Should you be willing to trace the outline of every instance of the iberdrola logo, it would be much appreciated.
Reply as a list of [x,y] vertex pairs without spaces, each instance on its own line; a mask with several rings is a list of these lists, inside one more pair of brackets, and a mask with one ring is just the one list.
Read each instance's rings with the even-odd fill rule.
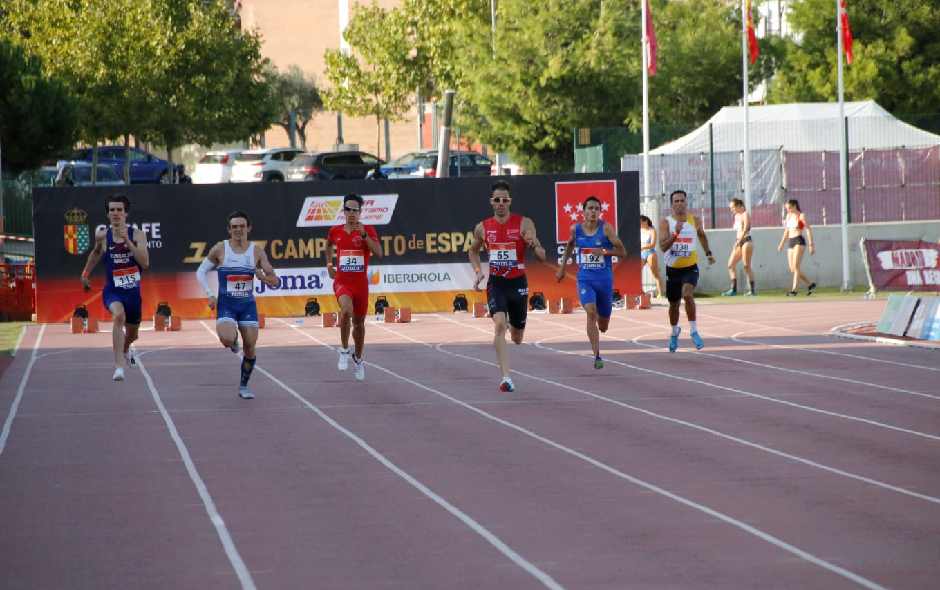
[[65,249],[69,254],[76,255],[83,255],[90,247],[90,231],[87,222],[88,214],[84,211],[77,208],[69,209],[65,214],[64,239]]

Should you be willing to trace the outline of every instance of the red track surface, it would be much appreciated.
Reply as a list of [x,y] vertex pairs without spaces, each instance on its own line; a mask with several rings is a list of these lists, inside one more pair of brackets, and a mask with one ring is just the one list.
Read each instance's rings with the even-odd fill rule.
[[[252,402],[237,398],[238,361],[197,321],[179,333],[141,333],[142,369],[130,371],[124,383],[111,383],[110,334],[70,335],[61,324],[30,328],[14,363],[0,379],[0,523],[2,588],[255,588],[382,589],[673,588],[936,588],[940,575],[940,368],[936,351],[840,340],[827,336],[830,326],[877,318],[885,302],[807,303],[699,306],[699,323],[707,348],[667,353],[664,308],[616,313],[602,346],[607,368],[593,370],[581,315],[531,315],[524,346],[510,348],[517,393],[498,393],[490,320],[458,315],[419,316],[411,325],[368,324],[365,383],[336,370],[337,331],[270,319],[261,336]],[[684,318],[682,347],[689,345]]]

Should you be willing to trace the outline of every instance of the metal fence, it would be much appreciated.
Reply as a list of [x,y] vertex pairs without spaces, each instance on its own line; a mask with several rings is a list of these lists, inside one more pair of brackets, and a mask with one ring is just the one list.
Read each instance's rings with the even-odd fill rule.
[[30,182],[22,180],[1,179],[2,191],[2,226],[0,226],[0,234],[29,237],[33,236],[32,217],[32,186]]

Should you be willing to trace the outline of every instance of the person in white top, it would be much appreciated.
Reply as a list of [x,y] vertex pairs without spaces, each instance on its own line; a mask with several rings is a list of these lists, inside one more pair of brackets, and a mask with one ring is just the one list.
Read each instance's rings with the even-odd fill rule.
[[[238,339],[240,331],[243,344],[243,357],[240,369],[241,377],[238,395],[243,399],[253,399],[254,395],[248,387],[248,381],[256,362],[255,347],[258,335],[258,316],[254,293],[254,280],[255,276],[271,287],[278,287],[279,280],[263,248],[248,240],[251,225],[248,215],[241,211],[235,211],[228,215],[229,240],[217,242],[211,249],[196,271],[197,279],[207,296],[210,309],[217,310],[217,334],[221,343],[236,353],[240,350]],[[214,294],[209,285],[207,275],[213,268],[218,268],[218,295]]]
[[[802,258],[806,247],[812,256],[815,252],[813,233],[805,216],[801,211],[797,199],[791,199],[786,202],[786,216],[784,222],[784,230],[777,251],[782,251],[786,243],[787,249],[788,268],[792,274],[792,281],[791,290],[787,292],[787,296],[797,296],[800,280],[807,284],[807,295],[812,295],[816,288],[816,283],[811,281],[801,270]],[[803,236],[805,229],[806,237]]]
[[725,296],[737,296],[737,263],[743,261],[744,270],[748,280],[748,290],[746,295],[751,296],[756,295],[756,289],[751,262],[753,254],[753,243],[751,235],[751,222],[749,214],[746,209],[744,203],[741,199],[733,198],[728,204],[734,219],[733,226],[735,233],[735,241],[728,262],[728,270],[731,283],[730,289],[721,294]]
[[660,299],[664,294],[664,289],[659,269],[658,256],[656,251],[657,243],[657,234],[650,218],[644,215],[640,215],[640,224],[641,228],[640,232],[641,258],[642,262],[647,266],[655,281],[657,290],[655,296]]
[[714,264],[715,260],[709,247],[707,238],[700,220],[687,210],[687,193],[682,190],[675,190],[670,195],[672,215],[660,220],[659,237],[660,248],[664,251],[664,260],[666,264],[666,293],[669,304],[668,316],[671,329],[671,333],[668,348],[671,353],[677,350],[680,331],[678,324],[680,301],[684,301],[686,313],[690,328],[690,336],[697,350],[704,347],[704,342],[697,330],[694,291],[699,276],[697,246],[701,242],[710,265]]

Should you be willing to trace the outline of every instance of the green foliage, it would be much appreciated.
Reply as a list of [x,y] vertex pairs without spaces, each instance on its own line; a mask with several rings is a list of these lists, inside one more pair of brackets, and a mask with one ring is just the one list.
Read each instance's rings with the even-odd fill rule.
[[[940,103],[940,44],[936,33],[940,28],[940,8],[936,0],[909,0],[902,2],[887,0],[851,0],[848,4],[849,18],[854,39],[853,47],[854,63],[844,68],[846,100],[874,99],[889,111],[905,113],[936,112]],[[790,21],[801,40],[787,42],[785,59],[781,60],[770,98],[775,102],[830,101],[837,99],[836,38],[835,4],[830,0],[798,0],[791,6]]]
[[283,73],[274,70],[271,74],[275,78],[274,93],[278,108],[278,117],[276,124],[282,127],[286,132],[290,134],[290,112],[295,114],[294,128],[300,139],[302,149],[306,150],[307,126],[315,114],[323,109],[323,101],[318,88],[314,79],[305,75],[303,71],[296,65],[292,65]]
[[61,82],[44,75],[38,58],[27,56],[21,48],[0,38],[0,143],[3,171],[14,174],[38,167],[43,160],[56,157],[67,151],[77,137],[76,110],[75,103]]

